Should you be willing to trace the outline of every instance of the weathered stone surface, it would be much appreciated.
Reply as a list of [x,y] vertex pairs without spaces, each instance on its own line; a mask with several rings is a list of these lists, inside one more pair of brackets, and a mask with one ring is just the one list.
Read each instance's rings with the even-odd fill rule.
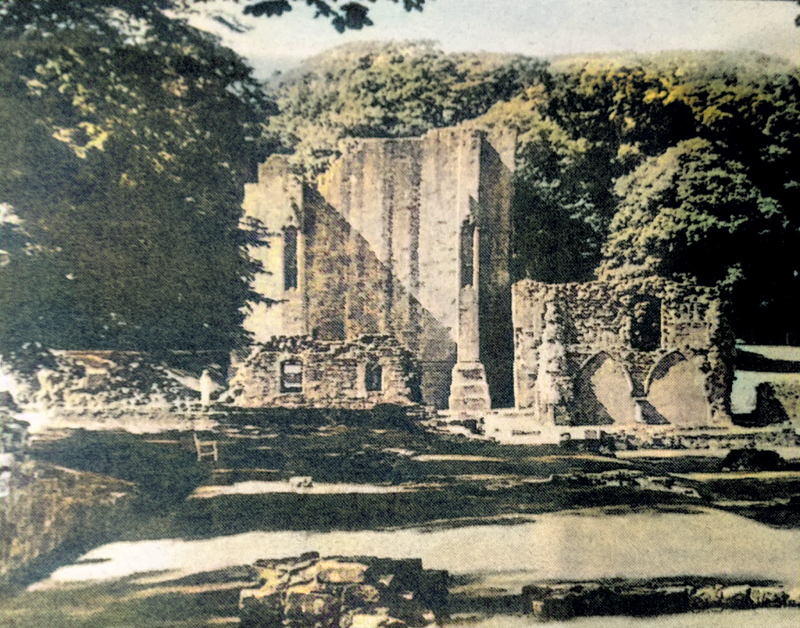
[[346,628],[425,626],[434,622],[437,614],[444,613],[447,599],[447,573],[424,571],[420,560],[398,560],[369,557],[334,557],[321,559],[315,552],[298,558],[258,562],[259,588],[242,590],[240,597],[240,615],[244,628],[270,628],[275,626]]
[[83,544],[103,539],[129,513],[132,484],[104,476],[57,468],[46,464],[17,462],[13,465],[10,492],[0,499],[0,584],[14,573],[25,568],[37,559],[57,549],[65,542]]
[[287,159],[275,155],[259,169],[259,182],[245,187],[245,220],[257,219],[264,226],[260,243],[250,252],[264,267],[252,285],[268,304],[254,304],[245,325],[261,343],[277,336],[308,335],[318,340],[351,341],[363,335],[391,335],[411,351],[420,368],[420,386],[425,404],[447,407],[451,371],[456,361],[485,363],[488,386],[494,399],[510,401],[513,343],[510,322],[510,276],[508,268],[511,226],[510,217],[515,142],[513,136],[461,128],[433,130],[421,138],[351,140],[342,146],[342,157],[314,184],[303,183],[292,174]]
[[800,381],[792,383],[786,382],[772,384],[776,397],[784,408],[787,415],[796,425],[800,425]]
[[[365,336],[351,342],[322,341],[304,337],[280,337],[262,345],[256,345],[249,356],[241,363],[233,365],[235,372],[230,381],[225,399],[244,407],[327,407],[353,409],[371,408],[378,404],[408,405],[419,399],[418,384],[410,352],[402,346],[391,336]],[[290,390],[283,386],[284,364],[294,364],[298,370]],[[367,373],[370,369],[373,373],[372,384],[379,383],[370,389]]]
[[553,285],[524,280],[513,286],[513,310],[515,334],[515,396],[518,409],[533,410],[540,421],[566,425],[658,423],[701,426],[730,424],[729,398],[732,381],[731,355],[732,339],[720,311],[720,301],[714,289],[652,277],[625,280]]
[[525,586],[522,592],[523,611],[543,620],[565,620],[576,617],[606,615],[629,615],[636,616],[681,613],[694,610],[781,607],[791,604],[790,595],[780,586],[752,586],[748,584],[728,585],[713,583],[697,586],[689,579],[685,581],[677,580],[670,582],[659,581],[631,582],[626,581],[545,583]]

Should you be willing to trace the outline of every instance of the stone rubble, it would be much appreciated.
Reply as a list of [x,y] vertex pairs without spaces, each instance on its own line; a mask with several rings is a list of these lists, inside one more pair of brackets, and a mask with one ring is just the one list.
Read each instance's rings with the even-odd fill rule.
[[444,611],[447,600],[447,572],[424,570],[420,559],[390,559],[370,557],[334,557],[322,558],[314,551],[299,557],[279,560],[260,560],[255,564],[259,579],[257,588],[241,590],[239,606],[242,628],[381,628],[423,627],[434,624]]

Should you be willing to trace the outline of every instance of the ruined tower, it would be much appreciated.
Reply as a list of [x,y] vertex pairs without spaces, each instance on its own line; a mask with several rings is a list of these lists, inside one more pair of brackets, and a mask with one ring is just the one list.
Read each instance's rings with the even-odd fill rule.
[[279,336],[310,336],[321,342],[350,342],[371,335],[392,336],[414,356],[423,403],[456,411],[476,411],[513,403],[513,344],[509,264],[512,184],[515,138],[510,134],[491,135],[469,128],[433,130],[421,138],[349,140],[337,162],[311,186],[292,174],[285,156],[273,156],[259,168],[259,182],[247,186],[244,203],[245,217],[261,223],[261,244],[251,248],[251,255],[264,265],[252,286],[266,301],[253,306],[244,324],[260,343]]

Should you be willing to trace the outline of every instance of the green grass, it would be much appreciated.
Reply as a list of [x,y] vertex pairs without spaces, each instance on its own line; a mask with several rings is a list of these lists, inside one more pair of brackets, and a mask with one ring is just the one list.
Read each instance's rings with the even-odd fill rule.
[[[580,488],[546,483],[524,484],[525,480],[579,472],[593,473],[632,466],[629,462],[565,454],[556,446],[503,446],[495,443],[429,433],[408,422],[399,408],[384,407],[370,413],[322,410],[263,410],[238,413],[226,418],[218,432],[220,459],[217,464],[196,461],[190,434],[161,434],[157,438],[176,441],[172,444],[151,443],[152,438],[123,433],[75,431],[69,438],[37,445],[34,456],[67,467],[100,473],[135,482],[139,491],[136,510],[141,519],[120,532],[121,538],[134,539],[170,536],[203,537],[255,530],[349,530],[424,525],[434,521],[489,518],[516,513],[532,514],[569,508],[626,504],[639,505],[675,502],[676,496],[625,489]],[[301,494],[226,495],[207,499],[185,499],[198,485],[261,479],[286,479],[294,476],[311,476],[316,483],[424,484],[428,487],[416,492],[343,495]],[[417,460],[420,454],[476,456],[494,460]],[[503,483],[475,476],[502,476]],[[648,470],[652,463],[644,461],[633,465]],[[211,474],[214,466],[228,472]]]
[[210,477],[210,470],[208,466],[197,461],[193,451],[169,445],[149,443],[139,436],[123,432],[94,432],[78,430],[67,438],[43,443],[32,449],[31,454],[36,459],[73,469],[101,474],[135,483],[138,489],[134,509],[143,514],[158,514],[170,509],[181,502],[199,485]]

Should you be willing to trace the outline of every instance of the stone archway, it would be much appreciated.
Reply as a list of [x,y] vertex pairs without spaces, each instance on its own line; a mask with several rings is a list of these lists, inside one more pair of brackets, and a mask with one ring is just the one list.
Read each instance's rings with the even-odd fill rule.
[[573,423],[579,425],[631,424],[636,421],[636,406],[631,394],[633,388],[631,378],[625,368],[603,351],[587,360],[579,370],[574,382],[574,402]]
[[663,356],[652,368],[646,380],[647,401],[671,424],[684,425],[703,425],[708,423],[710,410],[705,389],[706,377],[699,368],[681,353],[676,351]]

